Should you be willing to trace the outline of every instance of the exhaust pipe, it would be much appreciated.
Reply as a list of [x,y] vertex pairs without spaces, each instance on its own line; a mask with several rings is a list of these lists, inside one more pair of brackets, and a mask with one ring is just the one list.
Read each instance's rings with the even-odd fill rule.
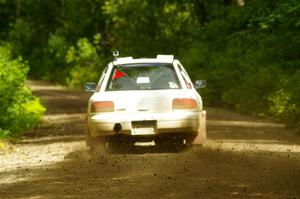
[[113,130],[115,133],[119,133],[122,129],[122,127],[120,123],[116,123],[114,126]]

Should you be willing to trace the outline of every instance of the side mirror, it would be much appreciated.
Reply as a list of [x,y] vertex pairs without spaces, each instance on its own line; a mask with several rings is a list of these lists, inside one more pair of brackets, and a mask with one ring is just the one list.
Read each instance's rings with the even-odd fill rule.
[[84,85],[84,90],[87,92],[94,92],[96,89],[96,83],[92,82],[86,82]]
[[207,84],[206,80],[196,80],[195,83],[195,88],[197,89],[204,88],[208,85]]

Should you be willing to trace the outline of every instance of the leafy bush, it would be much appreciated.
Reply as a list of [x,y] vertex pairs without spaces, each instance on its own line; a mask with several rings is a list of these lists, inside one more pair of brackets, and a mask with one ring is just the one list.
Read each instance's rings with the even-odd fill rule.
[[201,38],[195,38],[195,41],[186,49],[182,49],[180,53],[183,62],[188,68],[193,79],[207,79],[209,83],[207,89],[201,91],[205,99],[208,104],[219,104],[232,107],[243,113],[276,118],[285,123],[287,127],[297,128],[300,131],[300,73],[299,68],[300,62],[299,58],[300,52],[300,24],[298,14],[300,10],[300,5],[299,1],[279,1],[276,3],[267,2],[262,0],[250,3],[243,8],[237,8],[237,6],[229,6],[225,12],[228,13],[221,18],[214,15],[223,13],[213,11],[210,20],[201,29]]
[[101,72],[104,68],[107,58],[106,59],[100,54],[102,49],[99,47],[99,43],[101,40],[101,34],[95,34],[93,44],[86,38],[82,38],[78,40],[76,46],[71,46],[68,50],[65,57],[67,64],[72,68],[67,78],[67,84],[72,87],[82,87],[83,83],[89,81],[97,81]]
[[39,102],[38,98],[34,97],[31,92],[29,88],[25,85],[26,75],[29,69],[28,65],[20,57],[16,59],[10,59],[9,51],[9,47],[5,46],[6,47],[0,46],[0,112],[0,138],[11,138],[19,136],[25,130],[33,127],[39,123],[41,119],[42,114],[44,113],[45,109]]
[[69,45],[64,36],[57,34],[50,34],[45,46],[43,49],[39,48],[34,48],[34,49],[29,59],[29,63],[30,67],[29,75],[33,78],[56,82],[63,84],[67,83],[66,82],[66,77],[69,73],[71,69],[68,66],[65,61],[65,55],[69,46]]
[[22,54],[24,55],[28,55],[30,52],[30,46],[33,34],[32,32],[32,28],[28,22],[22,19],[18,19],[13,23],[15,24],[11,24],[11,29],[8,36],[11,43],[13,44],[14,48],[14,54],[18,55]]

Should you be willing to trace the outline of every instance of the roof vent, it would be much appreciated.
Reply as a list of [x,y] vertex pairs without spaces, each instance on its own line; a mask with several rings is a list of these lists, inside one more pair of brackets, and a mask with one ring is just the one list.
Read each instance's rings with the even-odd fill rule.
[[157,55],[157,59],[164,61],[172,62],[174,59],[174,55]]
[[133,59],[133,57],[121,57],[116,59],[118,60],[116,61],[129,61]]
[[128,63],[133,61],[133,57],[119,57],[114,60],[114,64],[119,64]]

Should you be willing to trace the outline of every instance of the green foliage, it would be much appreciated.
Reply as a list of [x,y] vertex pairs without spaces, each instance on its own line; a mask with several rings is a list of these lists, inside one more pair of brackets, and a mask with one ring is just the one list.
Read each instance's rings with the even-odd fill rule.
[[107,18],[106,25],[113,39],[112,48],[117,49],[122,49],[122,55],[151,56],[161,53],[168,53],[177,54],[179,48],[186,44],[188,40],[185,39],[186,35],[192,32],[197,22],[192,16],[192,4],[182,1],[155,1],[147,0],[140,2],[133,0],[127,0],[121,1],[113,0],[105,1],[105,2],[102,8]]
[[[298,0],[288,0],[290,1],[283,0],[275,1],[277,2],[271,1],[265,1],[261,0],[257,2],[256,3],[252,2],[252,6],[256,8],[257,8],[256,13],[252,16],[250,21],[249,26],[256,26],[261,29],[266,30],[273,30],[277,28],[281,28],[296,29],[300,27],[300,21],[299,16],[300,8],[300,4]],[[260,6],[256,5],[259,4]]]
[[37,98],[32,95],[30,90],[25,84],[26,74],[29,68],[27,64],[21,58],[13,59],[10,58],[9,53],[1,53],[4,52],[9,52],[9,47],[4,46],[0,46],[0,112],[0,138],[6,138],[17,137],[22,132],[27,129],[31,128],[38,124],[41,119],[41,117],[45,110],[39,102]]
[[[285,122],[288,127],[296,127],[300,129],[300,115],[299,104],[300,100],[299,69],[300,45],[299,41],[300,29],[297,24],[299,20],[298,16],[300,3],[295,1],[288,2],[282,1],[276,4],[264,1],[257,1],[249,4],[242,8],[235,6],[230,6],[226,11],[230,12],[221,18],[215,16],[216,12],[212,11],[213,15],[208,23],[200,28],[201,38],[197,38],[190,48],[182,50],[180,54],[183,58],[184,64],[188,66],[192,74],[192,79],[208,79],[209,85],[206,90],[201,91],[208,104],[220,104],[230,106],[244,113],[265,116],[271,116]],[[222,16],[222,11],[217,13]]]
[[65,58],[68,64],[71,65],[71,70],[69,76],[67,80],[68,85],[72,87],[82,87],[83,83],[89,81],[97,81],[99,77],[100,72],[104,69],[105,64],[104,60],[101,56],[96,53],[102,50],[98,45],[101,40],[101,35],[98,34],[94,36],[94,43],[89,42],[87,38],[83,38],[78,40],[76,46],[71,46],[68,50]]
[[15,23],[11,25],[11,28],[9,34],[9,39],[15,48],[15,52],[14,52],[16,55],[23,54],[27,55],[29,53],[30,43],[32,35],[32,31],[29,23],[22,19],[16,19]]
[[[297,72],[293,74],[288,78],[286,78],[286,85],[284,88],[285,95],[287,98],[286,108],[284,109],[282,114],[280,115],[282,119],[286,123],[288,127],[296,127],[300,133],[300,71],[298,70]],[[298,62],[298,67],[300,66]]]

